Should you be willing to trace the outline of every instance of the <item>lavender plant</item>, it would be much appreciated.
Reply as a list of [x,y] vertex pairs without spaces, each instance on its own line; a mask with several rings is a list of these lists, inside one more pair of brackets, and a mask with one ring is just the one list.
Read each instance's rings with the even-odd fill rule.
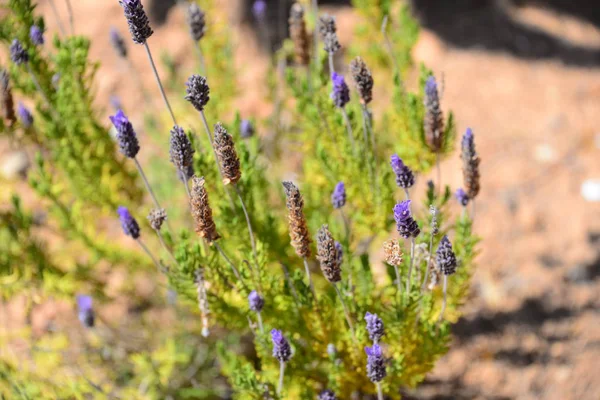
[[[276,55],[282,61],[294,56],[296,66],[286,67],[280,107],[287,123],[259,121],[254,126],[229,112],[236,90],[228,34],[218,34],[219,4],[209,1],[189,8],[189,28],[195,43],[202,42],[206,76],[181,73],[166,92],[159,81],[167,108],[154,110],[173,122],[145,128],[156,147],[157,159],[150,158],[147,177],[137,161],[141,141],[128,118],[119,110],[111,119],[117,134],[113,142],[107,124],[98,123],[92,104],[93,65],[87,60],[88,41],[80,36],[52,40],[55,48],[45,57],[31,34],[33,25],[44,31],[44,23],[29,0],[9,0],[12,13],[0,23],[0,37],[17,60],[2,82],[2,104],[11,104],[12,96],[29,97],[35,105],[30,130],[43,150],[37,154],[30,183],[61,233],[61,240],[85,255],[82,263],[66,252],[52,252],[35,240],[33,220],[16,201],[13,211],[0,215],[12,224],[0,230],[0,238],[7,238],[8,257],[0,256],[2,279],[19,278],[18,294],[30,282],[42,299],[59,294],[73,304],[73,315],[85,325],[84,347],[71,359],[64,354],[78,348],[66,332],[60,332],[61,342],[30,337],[34,349],[47,344],[58,357],[36,357],[29,367],[18,369],[15,357],[0,358],[0,393],[9,398],[23,392],[39,398],[115,397],[128,398],[238,398],[332,399],[375,394],[380,398],[400,398],[400,389],[418,385],[449,346],[451,329],[467,296],[477,242],[469,214],[453,217],[450,190],[438,177],[424,195],[415,191],[415,181],[431,170],[437,161],[452,154],[455,132],[452,114],[432,94],[432,72],[422,67],[417,92],[406,91],[403,75],[411,66],[409,53],[417,30],[404,7],[355,1],[365,32],[378,32],[383,20],[402,28],[381,38],[381,46],[358,34],[354,43],[340,44],[333,17],[322,17],[317,27],[325,47],[312,55],[303,11],[295,4],[291,12],[292,38]],[[139,301],[128,288],[115,296],[95,267],[103,264],[122,269],[128,278],[141,269],[156,283],[150,307],[177,313],[171,324],[131,314],[116,327],[102,317],[102,307],[123,298]],[[153,31],[139,0],[121,1],[134,43],[146,45]],[[462,151],[468,197],[480,175],[472,136],[464,135]],[[358,56],[349,69],[359,96],[352,95],[341,70],[335,72],[334,57]],[[393,82],[392,101],[373,102],[380,95],[376,82]],[[70,386],[43,371],[76,369]],[[274,153],[265,153],[265,138],[255,132],[277,131]],[[289,159],[297,158],[302,173],[289,180]],[[109,242],[107,228],[120,224],[124,234]],[[6,108],[2,125],[14,129],[16,118]],[[175,114],[185,116],[187,132],[175,122]],[[152,196],[143,201],[139,176]],[[177,300],[169,305],[167,293],[177,293]],[[153,333],[134,341],[136,331]],[[132,158],[139,171],[134,173],[126,158]],[[378,252],[384,252],[384,262],[376,262]],[[66,289],[53,287],[64,279]],[[17,272],[13,259],[24,264]],[[231,187],[240,201],[232,202]],[[135,216],[149,215],[143,224]],[[208,122],[222,121],[211,130]]]

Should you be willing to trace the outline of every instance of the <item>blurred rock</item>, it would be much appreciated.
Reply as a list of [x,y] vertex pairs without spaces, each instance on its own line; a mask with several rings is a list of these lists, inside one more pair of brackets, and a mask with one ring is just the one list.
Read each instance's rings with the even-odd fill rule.
[[19,178],[24,179],[26,178],[27,172],[30,166],[30,162],[27,153],[24,151],[21,150],[6,154],[2,159],[0,167],[1,173],[4,178],[8,180],[14,180]]

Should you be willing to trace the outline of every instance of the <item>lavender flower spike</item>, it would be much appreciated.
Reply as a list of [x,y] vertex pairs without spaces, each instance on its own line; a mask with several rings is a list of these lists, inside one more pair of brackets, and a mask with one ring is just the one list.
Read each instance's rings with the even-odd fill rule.
[[386,370],[385,361],[383,356],[381,347],[375,343],[372,347],[365,347],[365,351],[367,355],[367,376],[373,383],[377,383],[384,379],[387,375]]
[[191,2],[188,7],[187,21],[189,28],[190,34],[193,40],[197,42],[204,36],[206,31],[206,27],[205,14],[195,2]]
[[410,209],[411,200],[405,200],[395,205],[393,212],[397,225],[397,229],[401,237],[406,238],[404,239],[414,238],[418,236],[420,232],[420,229],[416,221],[412,217]]
[[392,154],[390,164],[396,176],[396,182],[398,187],[402,188],[407,189],[413,186],[415,182],[414,174],[410,168],[404,164],[401,158],[396,154]]
[[424,102],[425,108],[424,127],[426,142],[430,149],[434,152],[439,152],[442,147],[444,139],[444,123],[443,114],[441,109],[437,83],[434,76],[430,76],[425,83],[425,95]]
[[131,236],[132,238],[137,239],[140,237],[140,228],[137,222],[133,216],[132,216],[127,208],[123,206],[119,206],[117,211],[118,213],[122,228],[124,232],[127,236]]
[[139,143],[135,132],[131,123],[122,110],[118,110],[114,116],[110,116],[109,118],[117,130],[117,141],[121,152],[128,158],[135,158],[140,149]]
[[149,24],[149,21],[142,4],[140,0],[120,0],[119,2],[123,9],[133,41],[138,44],[146,44],[147,39],[154,33]]
[[266,11],[267,6],[265,1],[263,0],[255,0],[253,4],[252,9],[252,13],[257,20],[261,20],[265,17]]
[[337,400],[337,398],[335,394],[332,390],[326,389],[322,391],[321,391],[318,396],[318,400]]
[[466,192],[462,188],[458,188],[455,194],[456,198],[460,204],[464,207],[468,206],[469,198]]
[[87,295],[77,295],[76,299],[78,311],[78,317],[81,322],[85,327],[90,328],[94,326],[95,320],[95,316],[91,297]]
[[333,89],[330,96],[334,103],[336,107],[340,108],[344,108],[346,104],[350,101],[350,92],[348,87],[344,79],[343,75],[333,72],[331,77],[333,85]]
[[17,109],[17,114],[21,123],[24,129],[25,128],[26,129],[30,128],[33,124],[34,119],[31,113],[28,108],[21,103],[19,103]]
[[338,242],[336,240],[334,245],[335,247],[335,252],[336,252],[335,257],[336,263],[340,268],[343,262],[343,248],[341,244]]
[[115,51],[119,57],[123,58],[127,58],[128,50],[125,41],[123,37],[120,33],[115,27],[111,27],[109,32],[110,42]]
[[195,151],[188,136],[180,126],[175,125],[171,131],[170,142],[170,147],[169,151],[170,155],[170,160],[176,167],[180,171],[188,171],[189,167],[193,165],[193,158]]
[[32,42],[36,45],[42,45],[44,44],[44,40],[43,31],[39,26],[33,25],[30,29],[30,38]]
[[241,138],[245,138],[244,139],[252,137],[254,135],[255,131],[254,127],[251,121],[247,119],[243,119],[240,123],[240,134]]
[[249,308],[253,311],[258,313],[261,312],[264,306],[264,298],[260,296],[256,290],[253,290],[248,296]]
[[457,260],[453,250],[452,245],[448,237],[444,236],[441,240],[438,248],[436,252],[436,264],[439,270],[446,276],[454,274],[456,272],[457,264]]
[[29,56],[27,52],[23,47],[21,43],[18,39],[13,39],[9,49],[10,53],[10,58],[16,65],[20,65],[29,62]]
[[274,357],[281,362],[288,362],[290,359],[292,354],[290,345],[286,338],[282,334],[281,330],[273,329],[270,331],[273,345],[273,357]]
[[332,204],[335,209],[339,209],[343,207],[345,205],[346,201],[346,194],[344,182],[340,181],[336,185],[331,197]]
[[189,101],[194,107],[199,112],[203,111],[210,98],[209,95],[210,91],[206,78],[199,75],[191,75],[186,84],[186,94],[185,99]]
[[376,345],[383,336],[385,332],[384,325],[383,321],[379,318],[377,314],[372,314],[368,311],[365,316],[366,326],[367,331],[370,338]]

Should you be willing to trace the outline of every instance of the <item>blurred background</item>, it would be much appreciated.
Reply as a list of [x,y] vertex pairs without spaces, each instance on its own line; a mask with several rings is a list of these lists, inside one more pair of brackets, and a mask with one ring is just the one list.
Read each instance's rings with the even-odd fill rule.
[[[600,382],[596,377],[600,352],[600,144],[600,7],[596,0],[412,0],[411,7],[422,28],[413,56],[416,62],[425,62],[443,81],[443,107],[454,111],[460,133],[468,126],[476,131],[482,164],[482,186],[474,231],[483,237],[472,297],[466,305],[466,314],[455,328],[455,344],[418,391],[407,393],[406,399],[600,399]],[[244,115],[267,117],[272,111],[265,85],[255,83],[264,81],[269,70],[271,50],[277,49],[287,32],[287,18],[292,1],[268,1],[263,24],[253,12],[253,0],[220,0],[220,5],[229,17],[220,23],[232,26],[235,62],[241,72],[237,79],[241,91],[234,106]],[[143,114],[139,83],[110,48],[108,31],[113,25],[125,34],[126,26],[118,1],[79,0],[73,1],[77,32],[93,38],[90,56],[101,63],[96,80],[97,100],[105,119],[112,110],[108,103],[116,95],[134,118]],[[150,44],[160,52],[161,76],[194,69],[196,59],[189,46],[183,8],[172,0],[145,0],[156,33]],[[0,141],[0,167],[3,181],[27,191],[23,178],[29,165],[6,141]],[[351,42],[357,16],[346,1],[319,1],[321,9],[337,17],[340,42]],[[129,54],[142,82],[157,97],[143,49],[131,45]],[[0,318],[3,326],[26,324],[18,299],[2,307]],[[461,185],[460,162],[457,154],[442,165],[447,182],[454,187]],[[60,310],[60,306],[50,305],[33,313],[34,323],[44,327]],[[53,12],[48,1],[40,0],[39,11],[48,16]],[[47,18],[49,32],[57,32],[54,18]],[[63,2],[57,2],[59,15],[67,19]],[[383,38],[374,36],[372,46],[383,46]],[[384,90],[386,82],[376,82],[374,91]]]

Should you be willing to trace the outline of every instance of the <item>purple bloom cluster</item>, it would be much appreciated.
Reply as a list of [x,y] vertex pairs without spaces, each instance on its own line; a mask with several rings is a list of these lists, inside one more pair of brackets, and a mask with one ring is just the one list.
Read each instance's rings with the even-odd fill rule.
[[336,107],[343,108],[350,100],[350,93],[349,88],[344,79],[343,75],[333,72],[331,77],[333,85],[332,92],[330,96],[334,103]]
[[118,110],[114,116],[110,116],[109,118],[117,130],[117,140],[120,150],[126,157],[135,158],[140,149],[139,143],[135,132],[131,123],[122,110]]
[[256,290],[252,290],[248,296],[249,307],[252,311],[257,312],[261,312],[264,306],[264,298],[260,296]]
[[468,202],[469,202],[469,198],[467,194],[462,187],[456,190],[455,196],[458,201],[463,207],[467,206]]
[[120,0],[119,2],[123,9],[133,41],[138,44],[144,44],[149,37],[154,33],[150,26],[149,21],[142,4],[140,0]]
[[118,213],[122,228],[125,234],[132,237],[132,238],[137,239],[140,237],[140,228],[137,222],[126,207],[122,206],[119,206],[117,212]]
[[397,225],[397,229],[401,237],[407,239],[412,237],[416,237],[420,234],[420,229],[416,221],[412,217],[410,209],[411,200],[405,200],[395,205],[393,212]]
[[367,377],[374,383],[380,382],[387,375],[386,370],[385,361],[383,356],[381,347],[375,343],[372,347],[365,347],[365,351],[367,355]]
[[196,75],[191,75],[186,83],[186,94],[185,99],[189,101],[193,105],[196,110],[202,112],[209,100],[210,89],[207,83],[207,79],[204,77],[194,74]]
[[77,295],[76,299],[78,311],[78,317],[82,324],[86,327],[90,328],[94,326],[95,320],[95,316],[91,297],[87,295]]
[[413,186],[415,182],[414,174],[410,168],[404,164],[401,158],[396,154],[392,154],[390,164],[396,176],[396,182],[398,187],[402,188],[407,189]]
[[19,103],[17,107],[17,113],[20,121],[23,127],[23,128],[27,129],[31,127],[32,126],[34,121],[33,116],[30,111],[24,104],[20,103]]
[[261,20],[265,17],[267,5],[265,1],[263,0],[256,0],[253,4],[252,8],[252,12],[254,16],[257,20]]
[[33,25],[30,29],[30,38],[32,42],[36,45],[42,45],[44,44],[44,40],[43,31],[39,26]]
[[27,52],[23,47],[21,43],[18,39],[13,39],[9,49],[10,53],[10,57],[13,62],[18,65],[29,62],[29,56]]
[[111,27],[109,32],[110,42],[116,53],[122,58],[126,58],[128,53],[127,47],[125,41],[123,37],[120,33],[115,27]]
[[253,136],[255,132],[254,127],[251,121],[247,119],[243,119],[240,123],[240,136],[245,139]]
[[453,251],[452,245],[448,237],[444,236],[441,240],[439,244],[438,248],[436,252],[436,263],[438,270],[442,272],[445,275],[451,275],[456,272],[457,264],[457,260],[455,255]]
[[365,316],[366,326],[367,331],[371,340],[375,343],[379,342],[379,341],[383,336],[385,332],[384,325],[383,321],[379,318],[377,314],[373,314],[368,311]]
[[334,190],[331,196],[331,200],[332,204],[335,209],[338,209],[344,206],[346,202],[346,194],[345,187],[344,183],[340,181],[336,185]]
[[281,362],[286,362],[290,359],[292,354],[291,347],[289,343],[280,330],[272,329],[270,333],[273,345],[273,357],[274,357]]
[[321,391],[318,396],[318,400],[337,400],[337,398],[335,394],[332,390],[326,389],[322,391]]

